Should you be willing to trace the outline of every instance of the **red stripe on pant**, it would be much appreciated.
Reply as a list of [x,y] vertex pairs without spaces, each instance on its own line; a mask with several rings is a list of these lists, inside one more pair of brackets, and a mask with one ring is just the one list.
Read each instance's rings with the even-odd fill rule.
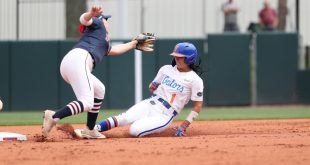
[[111,126],[109,121],[108,120],[107,118],[106,121],[105,121],[107,125],[109,131],[110,128],[111,130]]
[[118,123],[116,118],[114,117],[111,118],[114,120],[115,127],[118,127]]

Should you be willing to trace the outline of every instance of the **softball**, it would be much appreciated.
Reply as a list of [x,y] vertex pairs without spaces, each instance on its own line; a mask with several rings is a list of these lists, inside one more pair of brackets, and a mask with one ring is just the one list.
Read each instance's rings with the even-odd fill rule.
[[1,111],[3,107],[3,103],[1,99],[0,100],[0,111]]

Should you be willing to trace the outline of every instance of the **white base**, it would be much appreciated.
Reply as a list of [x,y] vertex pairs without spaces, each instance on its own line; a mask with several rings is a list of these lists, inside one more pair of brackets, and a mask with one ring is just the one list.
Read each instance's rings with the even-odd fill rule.
[[24,135],[16,133],[4,132],[0,132],[0,141],[26,141],[27,139],[26,135]]

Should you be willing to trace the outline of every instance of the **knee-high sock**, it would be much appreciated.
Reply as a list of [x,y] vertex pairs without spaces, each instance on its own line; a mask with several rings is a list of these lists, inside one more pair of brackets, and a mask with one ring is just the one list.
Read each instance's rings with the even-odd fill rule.
[[115,116],[111,117],[110,117],[104,120],[99,123],[98,122],[99,127],[99,131],[101,132],[109,130],[112,128],[118,127],[118,122]]
[[68,104],[64,107],[58,110],[53,116],[53,118],[57,118],[61,119],[69,116],[75,115],[79,113],[82,113],[84,111],[84,107],[82,102],[80,101],[74,101]]
[[87,127],[91,130],[93,129],[96,123],[97,118],[99,111],[100,110],[103,99],[100,99],[94,98],[94,106],[91,111],[88,112],[87,119]]

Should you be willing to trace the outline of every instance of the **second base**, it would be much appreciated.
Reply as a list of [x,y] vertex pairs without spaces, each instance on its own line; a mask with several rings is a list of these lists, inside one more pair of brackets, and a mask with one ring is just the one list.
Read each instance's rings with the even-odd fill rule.
[[16,133],[4,132],[0,132],[0,141],[26,141],[27,139],[26,135],[24,135]]

